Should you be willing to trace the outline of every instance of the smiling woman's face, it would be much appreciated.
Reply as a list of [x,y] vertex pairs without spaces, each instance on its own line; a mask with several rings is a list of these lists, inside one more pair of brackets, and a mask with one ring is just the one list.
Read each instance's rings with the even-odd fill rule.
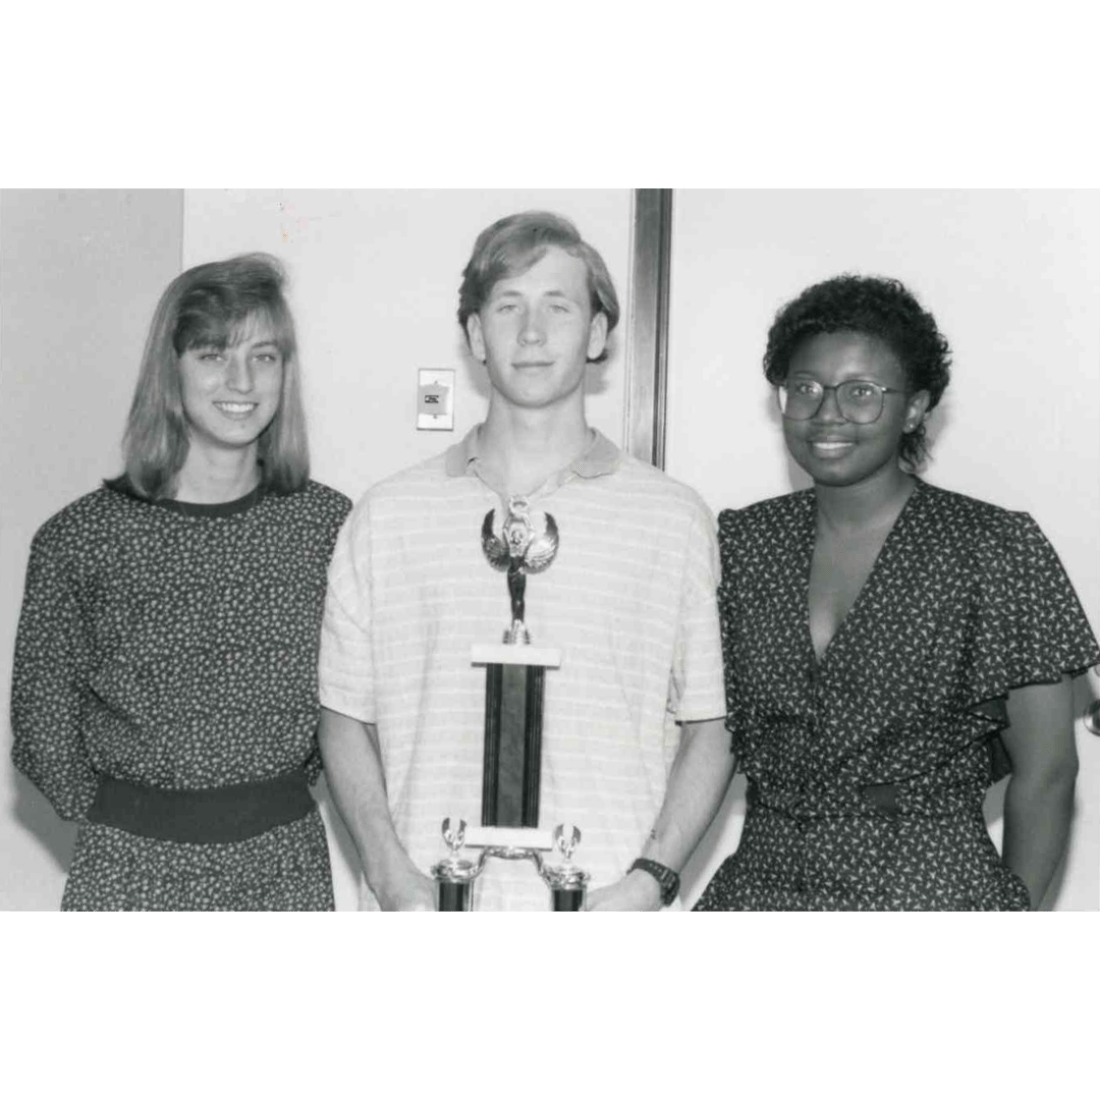
[[885,393],[882,415],[870,425],[845,421],[839,410],[834,389],[827,390],[820,408],[810,420],[783,420],[785,441],[792,457],[818,484],[834,486],[855,485],[896,469],[898,450],[904,432],[918,425],[929,400],[926,391],[908,394],[908,381],[901,363],[885,343],[875,336],[854,332],[839,332],[814,335],[799,345],[790,361],[786,383],[794,384],[799,380],[812,380],[828,388],[852,380],[872,381],[894,392]]
[[192,444],[213,449],[251,448],[278,411],[283,377],[283,358],[270,326],[264,318],[251,318],[242,326],[239,341],[224,347],[199,346],[187,349],[178,359],[183,406]]

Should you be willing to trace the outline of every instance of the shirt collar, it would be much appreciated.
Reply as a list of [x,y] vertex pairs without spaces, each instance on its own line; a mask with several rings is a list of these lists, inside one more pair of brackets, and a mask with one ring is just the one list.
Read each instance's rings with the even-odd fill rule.
[[[622,452],[612,441],[597,429],[590,429],[593,437],[585,450],[566,467],[562,474],[570,472],[584,478],[592,478],[611,473],[620,465]],[[479,457],[479,436],[481,425],[475,425],[462,440],[454,444],[445,452],[444,467],[447,476],[477,476],[474,467]]]

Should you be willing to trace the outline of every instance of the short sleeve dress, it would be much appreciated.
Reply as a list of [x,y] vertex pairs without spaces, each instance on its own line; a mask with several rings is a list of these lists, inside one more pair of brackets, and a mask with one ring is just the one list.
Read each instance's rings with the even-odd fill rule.
[[1032,518],[918,481],[881,551],[870,576],[819,662],[809,631],[808,589],[816,520],[814,490],[793,493],[719,516],[722,575],[719,592],[730,728],[748,784],[747,813],[738,850],[722,864],[697,904],[698,909],[1026,910],[1029,898],[1023,882],[1001,863],[981,813],[985,790],[1010,766],[997,733],[1008,725],[1004,700],[1013,687],[1060,680],[1100,662],[1100,648],[1059,559]]
[[329,557],[350,503],[342,494],[311,481],[289,495],[258,489],[239,500],[214,506],[147,501],[133,494],[121,478],[81,498],[47,521],[33,539],[15,653],[12,693],[13,761],[47,796],[61,817],[81,824],[62,909],[332,909],[334,905],[324,827],[317,812],[243,840],[226,843],[189,843],[151,838],[87,820],[102,776],[168,791],[204,790],[271,779],[302,770],[311,783],[320,775],[316,660]]

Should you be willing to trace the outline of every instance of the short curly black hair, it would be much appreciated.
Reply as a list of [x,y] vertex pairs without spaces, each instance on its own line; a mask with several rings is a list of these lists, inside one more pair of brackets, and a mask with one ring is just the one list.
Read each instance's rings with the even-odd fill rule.
[[[900,361],[912,389],[929,391],[928,413],[937,405],[950,380],[950,346],[938,329],[933,314],[923,309],[915,297],[899,280],[884,277],[843,274],[809,287],[779,310],[769,330],[763,363],[766,379],[775,386],[785,381],[792,356],[803,341],[818,334],[847,331],[875,336],[885,342]],[[918,468],[927,457],[926,429],[924,423],[903,436],[898,457],[911,468]]]

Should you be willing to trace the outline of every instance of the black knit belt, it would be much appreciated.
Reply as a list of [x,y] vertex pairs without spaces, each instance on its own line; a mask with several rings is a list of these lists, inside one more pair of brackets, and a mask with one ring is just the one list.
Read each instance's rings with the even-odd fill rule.
[[230,843],[257,836],[275,827],[300,820],[315,808],[304,773],[297,771],[267,780],[221,787],[189,790],[156,788],[101,775],[96,796],[87,817],[90,822],[111,826],[145,837],[185,843]]

